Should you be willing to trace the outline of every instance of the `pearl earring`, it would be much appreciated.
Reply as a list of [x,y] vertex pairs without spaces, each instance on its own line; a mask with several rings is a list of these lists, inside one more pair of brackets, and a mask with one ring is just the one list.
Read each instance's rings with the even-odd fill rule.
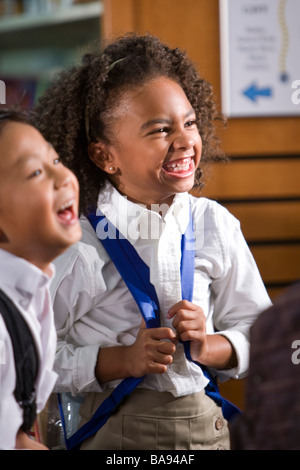
[[111,171],[115,171],[115,167],[114,166],[110,166],[112,167],[109,167],[110,172]]

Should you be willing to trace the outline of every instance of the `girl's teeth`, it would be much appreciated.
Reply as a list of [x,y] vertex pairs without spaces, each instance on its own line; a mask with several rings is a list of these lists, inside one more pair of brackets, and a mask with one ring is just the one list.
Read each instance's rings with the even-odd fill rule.
[[182,160],[179,161],[181,162],[175,162],[165,165],[165,169],[168,171],[178,172],[183,171],[187,171],[189,168],[191,160],[191,158],[186,158]]

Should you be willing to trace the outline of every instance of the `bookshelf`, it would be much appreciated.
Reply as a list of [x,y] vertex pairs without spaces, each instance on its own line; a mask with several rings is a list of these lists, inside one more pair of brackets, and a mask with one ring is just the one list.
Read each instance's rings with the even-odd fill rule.
[[2,37],[6,34],[28,32],[31,28],[50,27],[54,27],[63,23],[76,23],[88,20],[99,19],[103,11],[102,2],[98,1],[91,1],[90,3],[74,4],[64,8],[58,8],[51,11],[42,13],[38,15],[34,15],[29,13],[22,13],[17,15],[5,16],[0,17],[0,36]]
[[56,8],[36,14],[25,12],[12,15],[6,15],[0,16],[0,79],[6,83],[7,96],[6,104],[11,105],[20,102],[22,93],[27,95],[25,107],[30,107],[47,86],[55,74],[66,67],[78,62],[90,44],[97,44],[100,37],[100,19],[103,13],[103,5],[101,0],[96,0],[90,2],[78,3]]

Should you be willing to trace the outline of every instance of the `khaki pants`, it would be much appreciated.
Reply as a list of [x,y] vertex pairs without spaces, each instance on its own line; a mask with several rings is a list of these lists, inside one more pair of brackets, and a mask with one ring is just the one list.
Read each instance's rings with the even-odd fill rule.
[[[198,393],[178,398],[167,392],[158,392],[141,389],[137,389],[123,401],[116,411],[96,434],[85,441],[81,446],[81,450],[198,450],[229,449],[229,435],[227,421],[223,418],[221,408],[202,391]],[[101,403],[110,394],[109,393],[93,393],[88,396],[80,412],[83,419],[81,425],[88,421]]]

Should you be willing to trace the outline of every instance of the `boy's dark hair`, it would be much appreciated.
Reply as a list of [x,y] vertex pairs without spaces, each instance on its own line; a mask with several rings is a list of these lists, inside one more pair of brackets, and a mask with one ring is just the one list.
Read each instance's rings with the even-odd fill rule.
[[26,112],[18,108],[1,108],[0,106],[0,133],[6,124],[11,121],[14,122],[29,123],[28,117]]
[[[196,113],[197,125],[202,138],[203,145],[202,162],[216,158],[221,154],[218,148],[214,127],[215,122],[218,117],[212,96],[212,90],[210,84],[200,77],[194,65],[180,49],[171,49],[157,38],[151,35],[140,36],[135,34],[129,34],[107,45],[101,53],[84,55],[82,64],[61,73],[40,99],[31,114],[31,121],[53,145],[65,165],[75,173],[79,181],[81,198],[79,210],[84,212],[91,205],[96,203],[98,194],[108,176],[91,161],[88,154],[88,143],[103,140],[109,142],[110,138],[108,131],[107,121],[111,122],[118,105],[118,99],[125,90],[142,85],[152,78],[166,76],[181,85]],[[196,171],[195,185],[200,185],[201,170]]]

